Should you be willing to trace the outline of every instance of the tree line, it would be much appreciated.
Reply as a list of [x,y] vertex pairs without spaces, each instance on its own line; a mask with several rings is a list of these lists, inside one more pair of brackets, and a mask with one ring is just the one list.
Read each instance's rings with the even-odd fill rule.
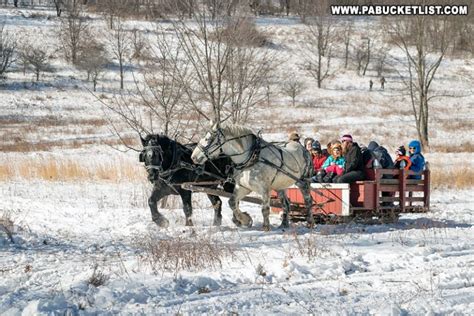
[[[190,121],[197,121],[201,118],[217,121],[230,120],[235,123],[244,123],[258,106],[269,105],[274,89],[290,97],[293,105],[304,84],[295,79],[280,80],[274,76],[274,70],[281,62],[267,37],[259,31],[252,16],[267,14],[262,8],[271,7],[279,8],[279,14],[296,14],[304,24],[305,30],[300,53],[304,62],[300,67],[315,80],[318,88],[325,88],[325,81],[342,69],[352,68],[361,76],[365,76],[370,66],[380,77],[390,66],[401,79],[411,103],[419,137],[425,146],[429,146],[429,105],[431,100],[439,96],[431,88],[443,59],[449,54],[474,54],[474,46],[472,17],[443,17],[423,16],[378,18],[381,26],[378,30],[368,25],[365,30],[355,30],[354,19],[330,16],[328,8],[332,1],[264,1],[184,0],[180,1],[72,0],[57,0],[47,3],[53,4],[59,19],[59,26],[56,31],[64,57],[78,69],[84,71],[94,90],[108,64],[113,60],[118,66],[120,89],[124,90],[124,75],[127,65],[138,65],[139,71],[134,74],[133,94],[114,98],[107,108],[117,114],[128,127],[138,132],[152,132],[157,129],[171,136],[177,136]],[[0,24],[0,75],[4,76],[13,64],[33,72],[38,81],[42,72],[51,70],[48,62],[49,52],[44,46],[20,41],[14,32]],[[157,22],[153,34],[146,37],[141,30],[130,28],[125,21],[138,16]],[[103,30],[92,27],[87,13],[91,11],[102,15],[108,29],[102,37]],[[389,47],[398,47],[403,54],[403,59],[389,65]],[[152,8],[160,7],[158,17],[151,18]],[[35,1],[19,1],[24,5],[34,5]],[[20,5],[4,1],[3,5]],[[347,4],[360,3],[346,0]],[[343,63],[334,64],[335,58]],[[160,22],[166,20],[167,28]],[[142,15],[144,9],[149,16]]]

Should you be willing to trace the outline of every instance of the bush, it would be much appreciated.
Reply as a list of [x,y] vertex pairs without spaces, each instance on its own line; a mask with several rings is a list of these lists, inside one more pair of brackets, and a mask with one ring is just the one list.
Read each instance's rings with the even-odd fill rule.
[[234,255],[235,250],[230,246],[214,240],[209,237],[203,236],[179,237],[171,239],[157,239],[150,235],[140,238],[137,246],[143,250],[143,254],[141,256],[141,260],[149,264],[155,273],[162,271],[173,272],[176,276],[179,271],[184,270],[188,271],[209,268],[213,269],[222,267],[222,262],[225,257]]
[[231,18],[227,23],[222,32],[221,36],[223,36],[226,43],[235,46],[245,46],[262,47],[269,44],[266,35],[259,31],[256,27],[254,20],[250,18]]

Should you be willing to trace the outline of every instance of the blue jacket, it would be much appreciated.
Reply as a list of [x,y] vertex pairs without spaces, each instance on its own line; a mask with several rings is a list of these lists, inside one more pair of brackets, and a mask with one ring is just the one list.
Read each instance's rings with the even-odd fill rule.
[[[421,172],[424,170],[425,164],[425,159],[423,155],[421,153],[421,144],[418,140],[414,140],[409,143],[409,147],[411,147],[415,148],[414,152],[412,155],[410,151],[410,159],[412,163],[410,170],[417,172]],[[421,179],[421,175],[411,177],[414,179]]]
[[344,168],[345,160],[343,156],[339,157],[335,160],[331,154],[325,161],[322,167],[322,169],[326,169],[328,167],[334,162],[334,163],[342,168]]

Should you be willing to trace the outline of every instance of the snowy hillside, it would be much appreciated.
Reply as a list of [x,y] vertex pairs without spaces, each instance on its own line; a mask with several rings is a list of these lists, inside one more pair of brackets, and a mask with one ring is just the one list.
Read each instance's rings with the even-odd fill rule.
[[[193,194],[194,227],[185,227],[181,202],[176,198],[170,198],[165,209],[159,209],[170,221],[168,229],[160,228],[152,222],[147,200],[152,188],[135,151],[126,151],[114,132],[117,127],[129,143],[138,149],[139,137],[102,105],[120,96],[117,60],[113,59],[101,77],[94,94],[85,73],[66,62],[55,35],[60,23],[54,11],[41,7],[35,10],[1,7],[0,22],[22,42],[47,47],[50,67],[37,82],[34,74],[15,63],[0,85],[0,315],[93,315],[100,314],[153,315],[224,314],[263,315],[267,314],[360,315],[470,315],[474,309],[474,200],[473,187],[474,61],[472,56],[446,56],[433,87],[441,95],[447,90],[451,96],[433,99],[430,109],[430,133],[431,151],[425,155],[431,166],[432,180],[431,213],[402,215],[397,224],[367,225],[357,223],[322,225],[310,230],[302,223],[292,223],[288,230],[277,229],[281,219],[278,214],[271,214],[272,231],[263,233],[260,207],[242,202],[242,209],[253,217],[253,228],[237,228],[232,222],[232,213],[224,197],[222,227],[212,227],[213,209],[204,194]],[[411,105],[396,69],[403,53],[389,45],[385,89],[381,90],[377,73],[371,66],[365,76],[358,75],[352,65],[344,70],[342,58],[334,58],[334,72],[319,89],[302,67],[304,57],[301,53],[304,26],[297,17],[260,17],[254,22],[271,44],[263,48],[277,55],[270,103],[261,105],[252,112],[247,125],[261,132],[266,140],[284,141],[289,131],[296,130],[305,137],[314,137],[324,144],[349,132],[361,145],[375,139],[393,154],[397,147],[417,137]],[[130,19],[124,23],[129,30],[136,29],[150,40],[156,30],[151,22]],[[356,19],[354,39],[361,41],[363,29],[378,30],[380,19]],[[294,107],[290,97],[282,92],[282,84],[293,79],[301,80],[303,89],[296,97]],[[96,32],[94,36],[105,41],[106,25],[99,14],[90,12],[88,20]],[[132,90],[138,66],[130,63],[125,73],[125,87]],[[208,122],[200,122],[197,129],[202,135]],[[376,83],[369,91],[369,79]]]

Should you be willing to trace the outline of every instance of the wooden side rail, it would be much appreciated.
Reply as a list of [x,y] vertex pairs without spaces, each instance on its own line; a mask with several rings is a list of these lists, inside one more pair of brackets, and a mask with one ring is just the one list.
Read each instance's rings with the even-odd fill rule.
[[[398,202],[399,206],[400,212],[405,212],[407,208],[413,209],[413,202],[423,202],[423,209],[428,210],[430,205],[430,171],[427,163],[427,167],[423,172],[419,173],[410,170],[398,169],[374,169],[375,178],[374,193],[376,211],[379,211],[383,202]],[[411,175],[421,175],[421,179],[407,179]],[[422,197],[413,197],[413,192],[423,192]]]

